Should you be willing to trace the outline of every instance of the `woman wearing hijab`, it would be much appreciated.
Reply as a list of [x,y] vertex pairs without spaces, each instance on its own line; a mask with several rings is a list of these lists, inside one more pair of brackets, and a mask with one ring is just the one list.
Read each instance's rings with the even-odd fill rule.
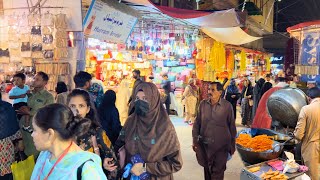
[[117,92],[116,105],[117,108],[119,112],[121,125],[124,125],[125,122],[128,117],[128,113],[129,109],[128,106],[128,102],[130,98],[131,94],[129,87],[130,83],[125,79],[123,79],[120,84],[120,86]]
[[260,98],[261,97],[268,91],[268,90],[272,88],[273,84],[272,86],[272,83],[268,82],[265,82],[261,90]]
[[122,128],[120,123],[118,110],[115,105],[116,99],[116,93],[112,90],[108,90],[104,95],[100,106],[98,110],[99,118],[103,129],[106,131],[107,135],[111,141],[113,145],[117,139]]
[[230,84],[226,89],[225,95],[225,99],[231,103],[233,108],[234,116],[235,120],[236,118],[236,110],[237,100],[239,99],[240,95],[239,91],[236,85],[235,79],[231,79]]
[[193,78],[192,78],[188,80],[190,81],[189,82],[183,94],[182,99],[183,100],[185,100],[185,110],[186,114],[185,121],[186,122],[190,125],[194,124],[194,120],[196,112],[196,108],[199,96],[199,88],[196,86]]
[[16,114],[15,111],[10,103],[3,101],[2,102],[1,94],[0,92],[0,179],[13,179],[11,169],[11,165],[15,160],[15,154],[13,141],[22,140],[22,136],[20,130],[19,132],[19,127]]
[[57,94],[56,99],[56,103],[65,104],[66,106],[67,102],[67,97],[69,93],[68,90],[67,85],[63,82],[58,82],[56,87],[55,90]]
[[247,78],[245,78],[243,84],[244,86],[241,95],[242,100],[241,101],[241,109],[242,125],[246,126],[250,126],[251,122],[251,117],[253,101],[253,89],[251,83],[251,81]]
[[258,107],[261,97],[261,93],[263,85],[264,85],[265,81],[263,78],[260,78],[257,82],[253,90],[253,100],[252,115],[252,119],[253,119],[256,113],[256,111]]
[[93,100],[94,103],[95,101],[95,106],[98,107],[100,106],[104,92],[103,87],[101,84],[95,82],[89,87],[91,88],[87,91],[92,94]]
[[148,175],[150,180],[173,180],[173,174],[181,169],[182,165],[180,146],[174,127],[169,118],[164,107],[163,106],[160,99],[160,94],[156,86],[151,83],[140,83],[137,87],[134,93],[135,102],[134,103],[135,109],[134,113],[129,116],[121,132],[117,144],[119,148],[123,143],[126,151],[126,163],[132,163],[133,165],[130,171],[132,176],[139,176]]

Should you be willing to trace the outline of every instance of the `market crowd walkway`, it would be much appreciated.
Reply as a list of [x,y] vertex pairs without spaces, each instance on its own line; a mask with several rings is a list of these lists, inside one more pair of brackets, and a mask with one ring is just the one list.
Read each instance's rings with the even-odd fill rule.
[[[204,180],[204,175],[203,168],[197,163],[194,151],[193,151],[191,146],[192,144],[192,127],[185,123],[183,123],[183,119],[175,116],[170,116],[171,119],[176,129],[177,134],[180,142],[183,161],[183,165],[182,169],[178,172],[174,174],[174,180]],[[225,172],[224,180],[236,180],[240,179],[241,170],[244,166],[240,157],[237,151],[236,151],[231,160],[227,164],[227,169]],[[238,132],[243,127],[241,124],[241,119],[240,114],[238,109],[238,111],[236,123]]]

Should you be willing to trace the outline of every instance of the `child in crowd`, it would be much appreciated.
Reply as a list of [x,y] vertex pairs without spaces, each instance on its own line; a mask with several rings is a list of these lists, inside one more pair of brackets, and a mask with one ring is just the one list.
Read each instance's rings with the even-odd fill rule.
[[[29,86],[25,85],[26,76],[22,73],[18,73],[14,75],[13,80],[15,87],[12,88],[9,93],[9,99],[13,99],[13,107],[16,111],[20,109],[21,107],[26,106],[27,106],[28,97],[27,95],[29,92]],[[32,133],[32,129],[30,126],[30,118],[28,115],[24,115],[23,130],[24,130],[30,133]],[[19,121],[23,115],[17,115]]]

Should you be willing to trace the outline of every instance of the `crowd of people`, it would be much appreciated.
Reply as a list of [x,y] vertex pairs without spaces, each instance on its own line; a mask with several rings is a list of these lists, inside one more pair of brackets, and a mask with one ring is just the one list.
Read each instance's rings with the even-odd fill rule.
[[[263,99],[264,101],[277,89],[287,87],[291,87],[296,88],[296,81],[292,81],[291,83],[288,83],[287,79],[283,77],[276,78],[275,81],[271,79],[272,75],[268,74],[263,78],[261,78],[256,81],[249,76],[245,76],[241,78],[235,79],[231,79],[225,89],[224,95],[224,99],[225,99],[231,103],[233,108],[234,114],[234,118],[236,118],[236,109],[237,105],[241,104],[241,120],[242,118],[241,124],[244,126],[251,127],[254,119],[258,118],[257,113],[260,101]],[[265,96],[267,98],[263,98],[263,95],[268,92],[269,95]],[[258,113],[260,118],[260,113]],[[273,89],[270,91],[268,90]]]
[[[119,179],[126,175],[126,169],[131,165],[128,177],[136,176],[149,179],[173,179],[172,174],[180,170],[182,165],[180,146],[175,130],[163,105],[157,87],[152,83],[140,81],[140,72],[136,69],[132,74],[136,80],[130,98],[121,98],[122,102],[118,100],[116,92],[108,89],[104,94],[102,85],[92,79],[92,75],[83,71],[78,72],[73,78],[76,88],[70,91],[67,85],[63,82],[57,82],[55,97],[44,88],[50,79],[45,72],[37,72],[32,83],[32,89],[25,85],[25,78],[23,73],[16,74],[13,79],[15,86],[9,93],[9,98],[14,100],[12,104],[1,100],[1,123],[0,140],[3,144],[0,148],[1,169],[0,179],[12,179],[12,172],[10,166],[16,160],[15,153],[25,153],[23,160],[32,155],[36,158],[36,163],[30,179],[75,179]],[[125,87],[117,93],[130,95],[128,82],[123,81],[121,86]],[[127,106],[119,111],[116,104],[120,107]],[[120,156],[119,152],[124,150],[124,156]]]
[[[170,83],[165,74],[162,86],[167,99],[163,100],[156,85],[151,82],[145,82],[140,79],[140,71],[134,69],[133,76],[135,80],[132,92],[128,91],[129,83],[125,79],[121,84],[117,93],[112,90],[103,91],[103,86],[98,80],[94,80],[92,75],[83,71],[78,72],[73,78],[76,89],[70,90],[64,82],[58,82],[55,97],[44,88],[50,79],[45,72],[36,72],[31,89],[25,85],[25,76],[19,73],[14,76],[15,87],[9,92],[9,98],[13,100],[13,105],[0,99],[0,179],[12,179],[11,164],[18,159],[23,160],[32,155],[36,158],[36,162],[31,179],[108,179],[112,180],[138,178],[144,180],[173,180],[173,174],[181,169],[183,164],[181,155],[180,144],[174,127],[169,117],[170,93]],[[249,77],[244,77],[237,86],[236,78],[223,83],[217,82],[210,83],[208,90],[208,98],[199,102],[200,89],[195,84],[195,79],[190,79],[183,94],[186,116],[185,121],[192,126],[193,149],[198,162],[204,169],[204,176],[206,180],[223,180],[226,164],[235,152],[236,124],[236,106],[240,102],[242,125],[251,126],[253,120],[258,122],[263,114],[260,110],[259,101],[265,101],[266,97],[276,89],[289,86],[282,77],[275,83],[270,80],[270,74],[252,83]],[[309,89],[310,105],[305,107],[300,114],[298,125],[294,133],[297,139],[301,140],[303,145],[302,153],[313,178],[316,170],[312,167],[319,155],[319,150],[311,153],[305,149],[318,147],[315,128],[320,130],[318,120],[320,111],[312,111],[319,106],[320,90],[309,83]]]

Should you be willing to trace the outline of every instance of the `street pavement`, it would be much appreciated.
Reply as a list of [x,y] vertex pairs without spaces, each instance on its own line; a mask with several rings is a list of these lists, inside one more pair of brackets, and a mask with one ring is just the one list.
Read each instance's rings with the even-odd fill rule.
[[[195,154],[192,148],[192,127],[187,124],[183,122],[183,119],[176,116],[170,116],[170,120],[171,119],[175,127],[180,143],[182,155],[183,163],[182,169],[178,172],[174,174],[174,180],[204,180],[204,174],[203,169],[197,162]],[[231,160],[227,162],[227,167],[224,178],[226,180],[240,180],[240,174],[241,170],[244,166],[238,153],[236,151]],[[236,122],[237,130],[239,130],[244,127],[241,124],[241,120],[239,110],[238,110]]]
[[[180,118],[176,116],[169,116],[174,125],[180,142],[183,164],[182,169],[178,172],[174,174],[174,180],[204,180],[204,175],[203,168],[199,165],[198,165],[194,151],[192,149],[192,127],[187,124],[183,122],[183,118]],[[227,167],[224,178],[226,180],[240,180],[240,174],[241,170],[244,166],[237,152],[236,151],[231,160],[227,162]],[[236,123],[238,131],[242,128],[240,114],[238,109]],[[3,100],[11,102],[8,98],[7,94],[3,94]]]

